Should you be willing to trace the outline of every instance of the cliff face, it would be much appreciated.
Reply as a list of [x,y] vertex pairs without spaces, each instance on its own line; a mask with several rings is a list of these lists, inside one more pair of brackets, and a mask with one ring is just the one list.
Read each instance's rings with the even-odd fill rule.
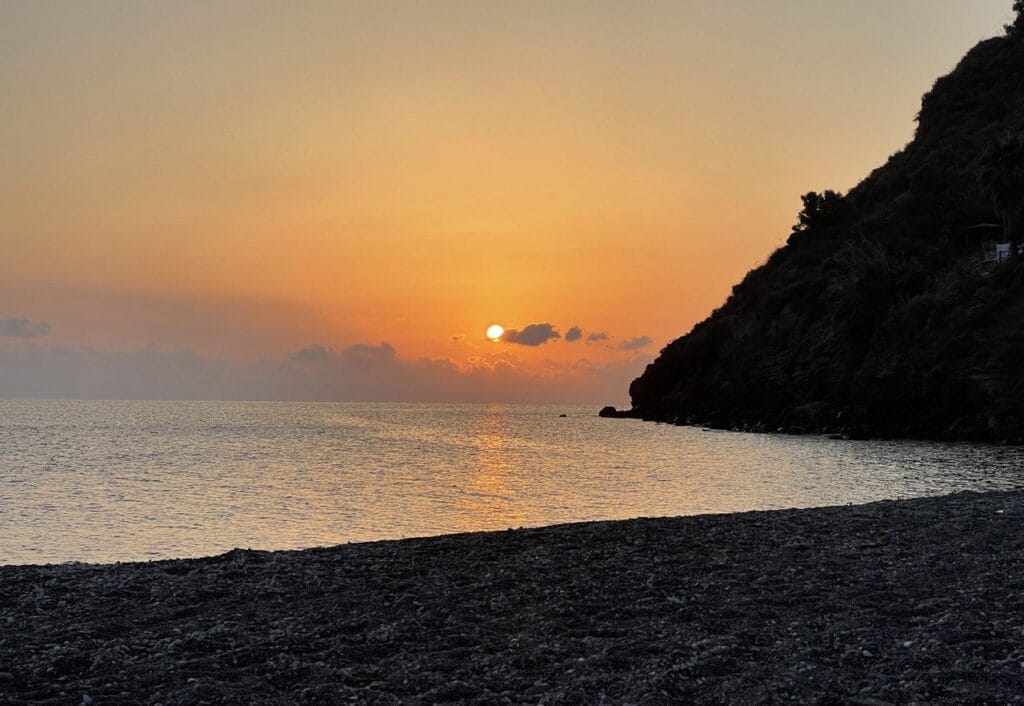
[[688,334],[672,342],[630,387],[634,416],[661,421],[754,429],[842,432],[854,435],[1021,441],[1024,437],[1024,257],[993,264],[994,242],[1017,236],[1024,200],[1024,56],[1024,31],[1010,31],[1009,35],[981,42],[924,97],[914,140],[845,196],[809,194],[789,242],[735,286],[728,300]]

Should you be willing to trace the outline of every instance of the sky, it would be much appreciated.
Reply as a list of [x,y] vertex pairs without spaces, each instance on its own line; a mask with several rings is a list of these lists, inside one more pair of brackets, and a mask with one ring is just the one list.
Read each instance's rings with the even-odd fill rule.
[[[807,190],[848,189],[911,139],[921,95],[977,41],[998,34],[1011,15],[1010,0],[761,0],[645,2],[137,2],[0,0],[0,396],[17,397],[628,402],[627,385],[660,350],[720,306],[734,284],[784,242]],[[484,336],[491,323],[508,330],[497,343]]]

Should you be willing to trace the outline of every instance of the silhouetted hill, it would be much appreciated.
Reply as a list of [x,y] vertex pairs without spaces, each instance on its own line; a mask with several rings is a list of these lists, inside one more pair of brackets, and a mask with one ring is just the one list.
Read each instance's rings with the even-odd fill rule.
[[1024,437],[1024,257],[993,263],[997,241],[1016,238],[1024,219],[1024,24],[1020,18],[1006,35],[981,42],[923,98],[914,140],[845,196],[829,192],[804,196],[805,207],[787,243],[734,287],[728,300],[688,334],[669,344],[630,388],[633,410],[627,414],[651,420],[753,429],[835,432],[857,435],[1021,441]]

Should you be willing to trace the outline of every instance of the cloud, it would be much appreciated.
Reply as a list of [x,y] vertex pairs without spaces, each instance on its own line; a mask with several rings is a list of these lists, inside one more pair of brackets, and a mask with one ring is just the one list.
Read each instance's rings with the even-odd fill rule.
[[651,344],[654,340],[647,336],[639,336],[634,338],[624,341],[617,346],[618,350],[632,351],[641,349]]
[[333,348],[318,344],[312,344],[288,354],[288,360],[305,365],[317,365],[342,364],[353,369],[377,368],[382,365],[387,365],[396,358],[396,351],[391,344],[385,342],[378,345],[366,344],[357,344],[344,348],[337,352]]
[[343,361],[351,366],[370,367],[391,362],[396,358],[396,351],[391,344],[385,342],[378,345],[358,344],[342,349],[340,356]]
[[573,326],[566,332],[565,337],[566,342],[573,342],[577,341],[581,339],[583,335],[582,330],[577,326]]
[[29,319],[21,317],[10,317],[8,318],[0,319],[0,336],[23,338],[33,338],[45,336],[51,331],[51,325],[46,322],[34,322]]
[[528,346],[539,346],[551,340],[562,338],[559,333],[550,323],[541,323],[539,324],[529,324],[520,330],[514,329],[509,329],[504,332],[501,340],[505,342]]
[[30,343],[0,345],[0,398],[160,399],[391,402],[502,402],[628,404],[628,385],[653,358],[645,353],[623,361],[535,361],[524,365],[510,350],[495,352],[458,364],[446,358],[402,359],[391,344],[358,344],[337,350],[320,344],[312,344],[279,359],[233,360],[206,357],[186,348],[121,350],[101,350],[85,347],[45,347]]
[[604,332],[595,332],[587,335],[587,342],[594,342],[607,341],[610,337],[608,333]]
[[333,349],[324,346],[320,344],[312,344],[306,347],[289,354],[289,359],[304,364],[313,364],[322,363],[329,359],[333,353]]

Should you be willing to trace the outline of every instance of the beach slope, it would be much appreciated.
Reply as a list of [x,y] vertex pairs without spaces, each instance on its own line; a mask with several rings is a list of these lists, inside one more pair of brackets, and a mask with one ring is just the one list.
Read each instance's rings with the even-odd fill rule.
[[403,703],[469,702],[492,703],[763,703],[794,699],[810,703],[1015,702],[1024,694],[1024,492],[1000,492],[822,509],[596,523],[352,545],[295,552],[236,551],[206,559],[98,566],[0,567],[0,702],[107,703],[336,702]]

